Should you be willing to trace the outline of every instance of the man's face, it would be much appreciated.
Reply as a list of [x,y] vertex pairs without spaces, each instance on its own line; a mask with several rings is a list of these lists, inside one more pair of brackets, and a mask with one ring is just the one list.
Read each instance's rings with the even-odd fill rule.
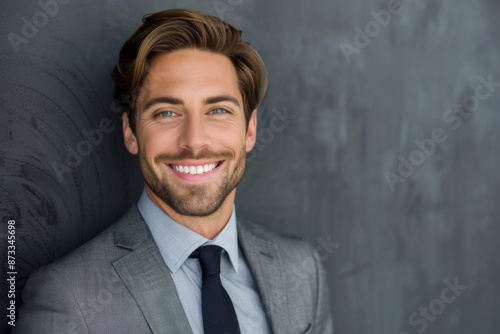
[[229,196],[234,201],[235,187],[242,178],[245,167],[245,154],[252,149],[255,142],[256,128],[256,114],[254,110],[247,131],[242,97],[238,87],[236,72],[230,60],[225,56],[198,50],[181,50],[158,55],[151,61],[149,73],[139,96],[137,104],[136,135],[133,134],[129,126],[128,118],[124,114],[124,137],[127,148],[133,154],[139,153],[140,163],[146,186],[153,194],[180,215],[193,216],[207,216],[217,211]]

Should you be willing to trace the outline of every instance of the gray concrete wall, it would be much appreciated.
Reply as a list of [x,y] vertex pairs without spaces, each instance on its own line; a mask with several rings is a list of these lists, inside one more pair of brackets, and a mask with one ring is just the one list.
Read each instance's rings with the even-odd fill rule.
[[[411,334],[416,333],[497,333],[500,326],[498,306],[500,271],[498,256],[500,233],[499,121],[500,85],[485,82],[500,82],[500,45],[498,41],[500,5],[497,1],[439,0],[402,0],[399,7],[388,1],[258,1],[252,0],[190,1],[67,1],[44,20],[38,0],[2,2],[0,17],[0,194],[2,214],[2,255],[6,249],[7,220],[16,219],[18,294],[30,272],[70,251],[117,219],[141,191],[141,181],[135,161],[123,148],[119,115],[112,103],[113,84],[108,76],[122,42],[138,27],[143,14],[173,7],[186,7],[221,16],[243,31],[243,36],[260,52],[268,68],[270,87],[259,112],[259,138],[255,152],[248,155],[247,173],[238,188],[237,214],[280,232],[303,237],[318,247],[328,270],[337,333]],[[84,131],[101,130],[103,138],[86,147]],[[271,126],[271,119],[288,115],[283,130]],[[86,156],[65,161],[69,151],[80,149]],[[40,20],[35,30],[26,28],[35,18]],[[5,280],[2,276],[2,301],[6,303]]]

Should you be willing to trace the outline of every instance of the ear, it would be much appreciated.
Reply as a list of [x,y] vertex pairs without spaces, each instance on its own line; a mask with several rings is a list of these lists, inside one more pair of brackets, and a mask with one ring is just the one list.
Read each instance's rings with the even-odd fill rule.
[[251,151],[254,146],[256,141],[257,131],[257,109],[254,109],[250,117],[247,129],[246,138],[246,152],[247,152]]
[[124,112],[122,115],[122,120],[124,140],[124,143],[128,151],[132,154],[137,154],[138,152],[138,145],[136,137],[133,132],[130,126],[129,117],[128,113]]

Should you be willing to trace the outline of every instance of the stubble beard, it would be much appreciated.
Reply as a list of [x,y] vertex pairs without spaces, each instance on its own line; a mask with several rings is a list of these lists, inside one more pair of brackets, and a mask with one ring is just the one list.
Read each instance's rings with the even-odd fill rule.
[[[160,171],[158,174],[149,162],[145,150],[140,150],[139,155],[141,168],[145,183],[154,194],[177,213],[186,216],[195,216],[200,217],[209,216],[216,212],[222,205],[227,197],[236,187],[240,181],[244,173],[246,162],[246,155],[245,146],[243,146],[238,159],[232,168],[229,164],[235,159],[233,154],[229,151],[216,154],[207,152],[197,156],[190,155],[174,156],[165,154],[157,156],[154,160]],[[225,160],[223,170],[219,171],[220,175],[214,176],[214,180],[200,184],[173,185],[170,181],[164,168],[171,168],[164,165],[164,161],[178,161],[186,159],[211,159],[215,157],[219,160]],[[174,178],[177,176],[170,176]]]

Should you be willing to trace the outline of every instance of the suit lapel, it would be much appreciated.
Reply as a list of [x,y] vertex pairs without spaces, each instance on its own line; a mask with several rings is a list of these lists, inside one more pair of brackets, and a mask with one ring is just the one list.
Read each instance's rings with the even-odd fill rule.
[[287,299],[285,293],[282,280],[282,274],[283,270],[281,260],[278,252],[274,244],[270,241],[257,236],[252,230],[254,226],[247,224],[238,224],[238,232],[239,242],[257,284],[261,298],[263,302],[266,313],[270,321],[273,333],[277,334],[281,333],[286,334],[292,333],[288,315]]
[[174,282],[148,229],[137,209],[131,210],[128,221],[115,232],[115,242],[116,246],[129,249],[130,253],[115,261],[112,265],[137,302],[154,334],[193,334],[178,296]]

